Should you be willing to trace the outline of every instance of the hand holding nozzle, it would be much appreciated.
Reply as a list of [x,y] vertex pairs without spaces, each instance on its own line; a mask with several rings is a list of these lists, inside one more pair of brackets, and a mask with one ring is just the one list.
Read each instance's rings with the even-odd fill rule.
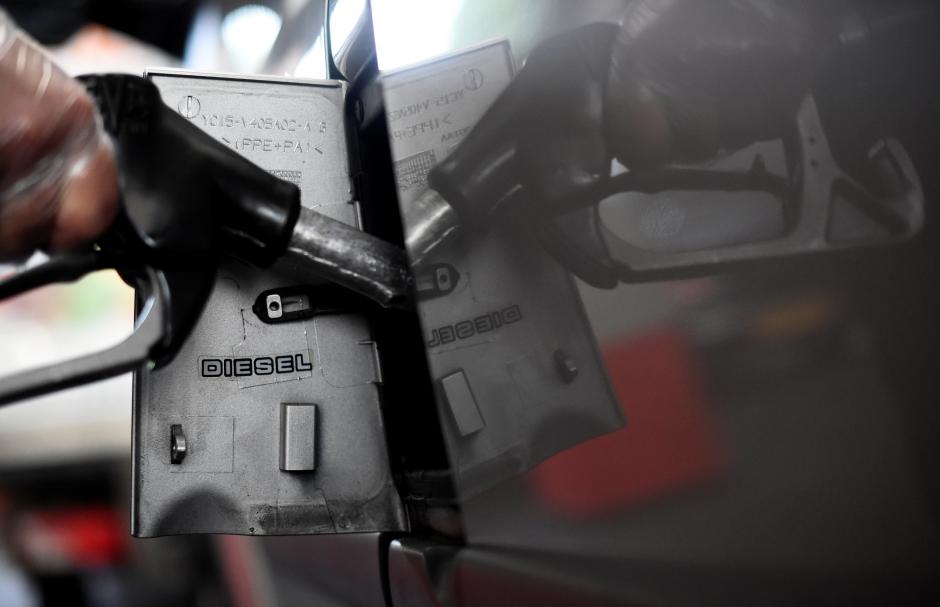
[[151,362],[159,366],[173,358],[195,325],[210,294],[221,257],[231,255],[258,267],[268,267],[281,257],[292,257],[307,281],[311,275],[340,284],[384,306],[406,306],[411,300],[411,280],[403,251],[375,237],[300,206],[300,189],[275,177],[217,141],[164,105],[155,86],[144,78],[122,75],[83,76],[82,80],[99,107],[104,127],[111,138],[120,175],[121,202],[114,222],[93,248],[66,253],[0,282],[0,300],[54,282],[69,282],[97,270],[113,268],[136,289],[139,305],[135,331],[127,340],[109,350],[11,377],[0,382],[0,404],[106,378]]
[[[131,247],[128,253],[151,263],[169,263],[232,254],[258,265],[267,266],[283,253],[296,257],[304,270],[346,286],[386,306],[401,305],[409,299],[409,278],[403,254],[391,245],[312,212],[301,214],[298,188],[274,178],[206,136],[164,107],[154,87],[141,79],[102,77],[85,80],[97,98],[98,106],[80,82],[65,75],[27,35],[0,9],[0,144],[0,259],[28,254],[38,247],[53,251],[73,249],[100,236],[120,216],[106,239],[106,247]],[[120,187],[117,164],[121,165]]]

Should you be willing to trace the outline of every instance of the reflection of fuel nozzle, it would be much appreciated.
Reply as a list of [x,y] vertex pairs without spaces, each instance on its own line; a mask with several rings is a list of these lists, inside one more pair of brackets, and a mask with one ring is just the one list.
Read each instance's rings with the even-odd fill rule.
[[452,236],[460,228],[460,222],[453,208],[439,193],[432,189],[427,189],[423,194],[403,210],[403,221],[405,226],[406,240],[406,248],[413,264],[420,264],[428,254]]
[[[842,171],[833,155],[810,88],[812,67],[831,55],[844,55],[939,12],[928,0],[892,3],[887,15],[852,15],[829,24],[830,9],[822,8],[821,44],[797,45],[790,37],[814,30],[782,8],[770,19],[755,5],[742,22],[725,28],[721,15],[734,10],[733,2],[707,9],[690,0],[660,14],[633,38],[615,24],[597,24],[573,30],[544,42],[530,55],[523,69],[458,147],[428,174],[428,190],[404,210],[407,249],[414,264],[459,232],[472,232],[512,217],[522,218],[521,227],[536,232],[547,249],[574,273],[596,287],[611,288],[621,281],[693,276],[721,264],[848,246],[886,243],[910,237],[920,229],[923,201],[915,169],[898,141],[884,148],[904,186],[871,192]],[[606,197],[637,193],[686,200],[688,210],[651,202],[650,209],[673,208],[669,216],[656,215],[656,221],[610,232],[596,209]],[[694,60],[656,42],[663,36],[686,32],[692,41],[677,48],[702,48]],[[768,171],[755,143],[778,142],[782,170]],[[693,168],[688,163],[710,160],[724,145],[735,157],[722,168]],[[877,223],[864,239],[845,227],[848,204],[851,223]],[[637,156],[627,175],[610,176],[612,155],[626,162]],[[754,221],[744,222],[723,203],[734,196]],[[764,90],[778,77],[767,66],[780,66],[780,96]],[[752,201],[758,200],[775,222],[771,230]],[[611,233],[637,233],[644,237],[632,241],[612,238]],[[664,148],[646,157],[632,147]],[[629,125],[633,139],[611,125]],[[779,28],[764,41],[761,28]],[[706,28],[700,21],[704,9],[711,16]],[[742,48],[738,56],[728,56],[727,48]],[[612,87],[612,75],[619,75],[618,87]],[[745,83],[740,91],[729,83]]]
[[524,105],[528,93],[523,85],[527,79],[523,72],[496,101],[483,118],[450,156],[431,170],[428,176],[429,189],[404,209],[404,218],[407,248],[413,263],[418,263],[432,250],[455,236],[462,226],[472,229],[483,228],[499,208],[513,207],[513,194],[521,189],[519,167],[516,162],[518,140],[523,126],[520,121],[524,115]]

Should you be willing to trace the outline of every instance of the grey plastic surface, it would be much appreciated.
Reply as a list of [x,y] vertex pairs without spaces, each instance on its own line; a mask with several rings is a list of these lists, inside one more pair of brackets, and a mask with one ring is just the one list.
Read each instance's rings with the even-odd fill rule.
[[[230,260],[223,265],[208,304],[190,339],[170,365],[157,371],[137,375],[134,408],[132,531],[137,537],[185,533],[286,534],[358,532],[406,529],[402,506],[390,474],[378,387],[379,365],[367,320],[357,314],[336,314],[276,325],[262,323],[251,310],[255,298],[265,290],[296,285],[301,279],[278,268],[262,272]],[[203,129],[266,169],[301,186],[303,205],[355,226],[357,214],[352,198],[344,119],[344,86],[336,81],[307,82],[205,75],[180,72],[150,72],[166,103]],[[315,470],[300,473],[282,470],[281,408],[283,403],[316,403],[315,453]],[[180,423],[188,439],[188,454],[180,465],[169,464],[169,428]],[[287,450],[288,467],[293,466],[293,450]]]

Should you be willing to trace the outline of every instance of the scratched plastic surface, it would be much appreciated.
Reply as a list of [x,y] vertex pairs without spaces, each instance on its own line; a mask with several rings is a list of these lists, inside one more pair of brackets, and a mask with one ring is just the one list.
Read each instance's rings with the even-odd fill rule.
[[[404,528],[402,508],[391,478],[380,407],[378,362],[366,318],[355,314],[334,314],[286,324],[265,324],[251,309],[260,292],[297,285],[297,279],[272,271],[258,271],[231,260],[223,264],[216,286],[190,339],[172,363],[156,372],[138,375],[135,399],[135,461],[132,529],[137,536],[211,532],[257,535],[363,532]],[[234,79],[172,73],[150,73],[166,102],[195,124],[266,169],[301,186],[303,205],[355,225],[357,214],[352,201],[343,120],[344,87],[339,82],[283,83],[273,79]],[[279,469],[281,403],[309,403],[317,406],[316,435],[308,437],[317,453],[316,471],[288,472]],[[189,453],[180,465],[169,463],[169,427],[179,423],[186,434]]]

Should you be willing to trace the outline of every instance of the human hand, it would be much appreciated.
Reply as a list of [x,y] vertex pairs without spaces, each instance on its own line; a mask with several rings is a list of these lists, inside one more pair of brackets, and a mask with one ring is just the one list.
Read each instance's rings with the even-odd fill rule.
[[0,9],[0,118],[0,260],[28,254],[37,248],[56,250],[72,248],[98,236],[109,226],[116,212],[119,194],[117,171],[110,143],[103,131],[93,102],[80,83],[69,77]]

